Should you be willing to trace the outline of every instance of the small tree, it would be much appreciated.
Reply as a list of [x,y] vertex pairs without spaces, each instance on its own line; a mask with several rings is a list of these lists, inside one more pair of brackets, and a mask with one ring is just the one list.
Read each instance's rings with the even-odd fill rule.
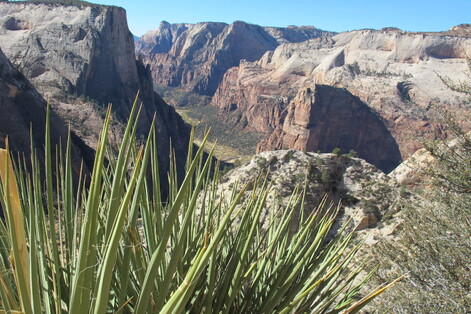
[[347,155],[347,156],[351,158],[359,156],[358,155],[358,153],[353,149],[351,149]]
[[337,147],[338,148],[334,148],[332,151],[332,154],[337,155],[335,156],[340,157],[342,153],[342,150],[341,149]]

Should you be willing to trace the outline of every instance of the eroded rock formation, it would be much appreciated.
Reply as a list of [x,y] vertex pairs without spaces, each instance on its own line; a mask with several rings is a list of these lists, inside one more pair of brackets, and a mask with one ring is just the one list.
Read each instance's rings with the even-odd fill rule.
[[113,103],[115,141],[119,143],[120,130],[119,125],[126,121],[137,92],[140,91],[139,102],[143,104],[138,132],[146,135],[155,113],[159,152],[162,162],[162,171],[166,171],[169,162],[170,140],[183,164],[188,143],[188,128],[178,114],[154,92],[150,71],[140,61],[136,61],[133,37],[127,26],[126,13],[122,8],[94,5],[54,5],[13,2],[0,4],[0,38],[6,55],[19,70],[23,72],[46,98],[50,98],[54,109],[69,122],[76,133],[92,146],[96,143],[102,124],[104,107],[109,103]]
[[[401,197],[400,190],[392,179],[372,165],[359,158],[354,158],[332,154],[321,154],[291,150],[281,150],[263,152],[253,157],[251,161],[232,170],[223,177],[220,186],[220,191],[230,194],[233,186],[243,186],[258,177],[267,178],[271,185],[270,193],[267,199],[266,209],[261,221],[266,226],[270,223],[269,210],[272,206],[279,206],[281,210],[288,202],[296,186],[305,188],[304,203],[304,217],[308,216],[319,204],[324,196],[328,195],[329,200],[343,207],[338,221],[341,226],[351,218],[352,222],[351,227],[360,230],[374,227],[381,221],[383,216],[398,212],[398,203]],[[296,220],[300,213],[300,207],[295,214]],[[296,225],[297,221],[292,224]]]
[[205,95],[213,95],[225,73],[230,67],[237,66],[241,60],[256,61],[267,51],[274,50],[280,43],[293,42],[300,42],[308,39],[331,35],[332,33],[319,30],[313,27],[292,27],[286,28],[262,27],[237,21],[229,25],[224,23],[172,24],[163,21],[157,30],[151,31],[141,37],[136,44],[137,53],[142,55],[144,62],[150,64],[153,75],[154,82],[167,86],[178,87]]
[[[270,138],[260,145],[260,149],[278,147],[284,142],[284,147],[295,147],[299,149],[309,149],[293,139],[304,136],[305,128],[290,128],[287,113],[294,114],[292,103],[299,92],[320,84],[346,89],[370,107],[383,119],[387,128],[398,144],[403,159],[420,147],[420,138],[427,133],[433,133],[434,127],[429,118],[436,113],[436,106],[453,110],[457,114],[466,109],[466,100],[458,93],[452,92],[442,81],[438,74],[456,81],[465,80],[468,73],[466,57],[471,55],[471,36],[463,36],[463,28],[443,33],[406,33],[399,30],[363,30],[343,33],[330,37],[323,37],[298,43],[283,44],[273,51],[268,51],[256,62],[241,61],[239,66],[228,69],[211,103],[222,109],[221,117],[243,129],[255,130]],[[342,129],[350,119],[346,118],[331,127]],[[329,98],[333,89],[323,88]],[[310,142],[318,142],[322,139],[311,139]],[[352,137],[362,133],[354,131]],[[362,140],[351,139],[352,143]],[[306,116],[305,121],[312,120]],[[362,156],[367,159],[372,157]]]
[[401,161],[400,151],[396,142],[379,117],[364,103],[346,90],[326,85],[316,85],[314,89],[308,88],[300,91],[290,104],[282,127],[275,130],[267,140],[262,141],[257,149],[261,151],[285,148],[291,148],[299,150],[330,152],[339,147],[342,152],[346,153],[353,149],[362,158],[386,172],[393,170]]
[[[14,154],[20,153],[19,157],[24,155],[27,165],[30,161],[31,145],[37,148],[38,157],[40,161],[40,166],[44,165],[44,153],[43,149],[44,145],[46,114],[46,102],[29,81],[18,71],[12,66],[0,48],[0,148],[5,148],[7,136],[10,149]],[[93,150],[89,148],[74,134],[72,134],[71,156],[72,156],[75,174],[79,174],[82,158],[84,162],[84,168],[83,170],[86,174],[93,164]],[[62,141],[62,147],[66,147],[66,142],[68,134],[68,130],[64,123],[56,114],[52,112],[50,117],[51,121],[51,139],[54,147]],[[30,140],[30,129],[31,131],[33,143]]]

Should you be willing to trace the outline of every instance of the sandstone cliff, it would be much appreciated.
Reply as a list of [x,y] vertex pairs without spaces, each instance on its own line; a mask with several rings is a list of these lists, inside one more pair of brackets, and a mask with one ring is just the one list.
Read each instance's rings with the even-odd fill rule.
[[[270,139],[258,147],[265,149],[279,147],[282,142],[291,144],[284,147],[292,147],[293,141],[286,141],[282,139],[290,122],[286,121],[288,112],[294,113],[294,100],[299,91],[309,88],[314,89],[317,83],[346,89],[370,107],[384,119],[386,126],[398,144],[403,158],[412,153],[420,147],[419,139],[423,134],[434,132],[434,127],[429,121],[429,117],[435,114],[434,105],[448,108],[458,113],[462,110],[466,110],[465,101],[458,93],[451,92],[443,83],[437,73],[457,81],[465,79],[467,74],[466,56],[471,56],[471,35],[463,36],[463,28],[444,33],[406,33],[396,29],[379,31],[365,30],[343,33],[330,37],[323,37],[298,43],[283,44],[273,51],[268,51],[256,62],[241,61],[238,67],[228,69],[213,99],[212,104],[221,108],[223,118],[238,124],[240,128],[259,131],[267,137],[274,133]],[[290,128],[292,136],[302,136],[302,132],[308,132],[307,128]],[[343,128],[343,122],[336,121],[341,124],[331,125],[332,128]],[[310,121],[311,117],[305,116],[303,121]],[[296,148],[310,149],[297,144]],[[297,109],[298,117],[302,110]],[[362,156],[371,161],[370,157]]]
[[[46,114],[46,102],[28,80],[10,64],[0,48],[0,147],[5,149],[5,143],[7,136],[9,142],[10,150],[15,153],[24,154],[26,162],[29,164],[29,158],[31,151],[31,143],[37,150],[38,157],[40,161],[40,166],[44,165],[44,153],[43,149],[44,145]],[[72,154],[74,170],[78,175],[80,167],[83,158],[85,174],[93,165],[93,151],[89,148],[76,136],[72,133]],[[54,146],[62,142],[62,146],[66,148],[67,133],[67,128],[61,119],[55,114],[51,112],[51,139]],[[30,140],[30,128],[31,129],[33,144]]]
[[299,92],[287,109],[287,113],[282,127],[275,130],[268,139],[260,143],[258,149],[263,151],[284,148],[293,148],[299,150],[330,152],[339,147],[344,153],[354,150],[358,153],[358,156],[375,165],[380,169],[386,172],[393,170],[401,161],[400,151],[396,142],[379,117],[364,103],[346,90],[326,85],[316,85],[314,90],[308,88]]
[[308,39],[331,35],[332,33],[319,30],[313,27],[292,27],[286,28],[262,27],[238,21],[230,25],[222,23],[174,24],[162,22],[157,30],[151,31],[140,38],[136,43],[136,50],[143,58],[144,62],[150,64],[153,75],[154,82],[165,86],[178,87],[205,95],[213,95],[225,73],[230,67],[237,66],[241,60],[256,61],[267,51],[274,50],[280,43],[293,42],[300,42]]
[[15,2],[13,3],[0,3],[0,38],[6,55],[19,70],[23,72],[46,98],[50,98],[55,110],[69,122],[77,133],[93,146],[96,142],[101,125],[104,107],[109,103],[113,104],[115,139],[119,142],[119,127],[127,118],[136,93],[140,91],[140,101],[143,105],[139,127],[139,133],[146,134],[155,113],[162,170],[168,167],[168,156],[171,140],[183,164],[188,138],[188,129],[180,117],[154,92],[150,72],[140,61],[136,61],[133,36],[128,29],[125,10],[117,7],[70,5],[55,5]]

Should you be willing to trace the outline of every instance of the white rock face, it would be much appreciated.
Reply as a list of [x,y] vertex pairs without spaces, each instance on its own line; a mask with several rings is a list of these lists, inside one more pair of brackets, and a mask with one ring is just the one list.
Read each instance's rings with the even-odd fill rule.
[[136,49],[139,55],[142,55],[145,63],[149,64],[152,70],[154,82],[164,86],[178,87],[205,95],[212,96],[217,88],[225,72],[231,67],[236,66],[243,60],[256,61],[268,50],[274,50],[280,43],[298,42],[313,38],[332,35],[331,31],[327,32],[311,27],[290,27],[286,28],[264,27],[237,21],[229,25],[224,23],[205,22],[194,24],[170,24],[162,21],[159,28],[143,35],[136,43]]
[[73,131],[85,140],[88,145],[95,146],[103,124],[106,106],[111,102],[113,114],[112,128],[115,132],[114,137],[119,145],[121,125],[127,120],[136,95],[139,91],[138,104],[142,102],[142,107],[137,132],[145,136],[148,132],[155,114],[156,127],[163,178],[169,163],[170,142],[171,138],[179,164],[184,164],[190,130],[173,108],[169,106],[154,92],[150,71],[136,58],[134,50],[134,39],[128,28],[125,9],[91,4],[83,5],[35,4],[27,2],[0,2],[0,44],[5,54],[11,61],[36,87],[45,98],[50,100],[55,111],[71,125]]
[[[134,60],[133,39],[128,30],[125,11],[115,7],[63,6],[53,6],[41,4],[11,3],[0,3],[0,41],[4,52],[15,65],[40,89],[53,88],[59,88],[82,94],[89,94],[92,89],[107,87],[118,81],[122,84],[137,87],[139,80],[136,65],[128,60]],[[93,81],[94,86],[89,82],[102,70],[111,71],[111,69],[99,69],[95,67],[105,67],[104,60],[98,60],[100,55],[106,56],[108,65],[113,65],[115,77],[110,76],[106,78],[108,82]]]
[[[440,165],[437,161],[436,157],[431,154],[427,149],[421,148],[403,162],[388,175],[395,181],[397,185],[404,185],[411,189],[424,189],[431,188],[433,179],[430,176],[429,170]],[[437,150],[452,154],[454,150],[461,147],[465,147],[461,141],[460,145],[460,139],[454,138],[445,144],[441,143],[437,146]],[[466,160],[466,154],[459,148],[455,153],[460,155],[462,161]],[[467,137],[471,139],[471,132],[467,133]]]

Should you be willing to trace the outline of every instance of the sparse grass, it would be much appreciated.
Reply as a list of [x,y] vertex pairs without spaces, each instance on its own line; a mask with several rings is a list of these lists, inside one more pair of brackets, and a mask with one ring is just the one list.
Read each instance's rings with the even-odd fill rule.
[[[222,145],[217,142],[212,142],[207,140],[206,142],[207,147],[214,147],[213,151],[213,155],[219,160],[229,163],[234,163],[237,161],[244,162],[250,160],[250,156],[245,156],[239,151],[229,146]],[[195,138],[194,142],[197,146],[201,146],[203,139]],[[209,149],[206,151],[209,152]]]
[[195,127],[195,138],[197,142],[201,142],[208,129],[212,129],[207,142],[212,143],[218,143],[214,153],[215,157],[223,161],[232,163],[238,160],[248,161],[255,153],[257,145],[261,138],[257,133],[244,131],[245,132],[234,130],[233,127],[218,117],[218,108],[209,105],[211,100],[209,96],[200,95],[178,88],[155,84],[155,89],[163,98],[168,103],[174,106],[185,122]]
[[[462,129],[460,121],[471,121],[469,113],[458,116],[439,108],[441,117],[433,123],[439,125],[448,137],[445,141],[443,138],[423,143],[425,148],[434,161],[426,166],[418,164],[416,166],[428,184],[427,188],[415,190],[423,198],[411,204],[409,194],[402,186],[399,193],[403,198],[401,206],[404,221],[398,229],[395,241],[384,241],[376,249],[376,257],[390,272],[378,272],[379,281],[392,277],[398,273],[408,271],[408,276],[401,284],[395,287],[383,301],[385,306],[398,313],[471,313],[471,274],[470,270],[471,240],[471,134]],[[470,81],[456,83],[442,77],[443,82],[450,88],[471,98],[471,85]],[[470,73],[471,71],[471,61],[468,60]]]
[[189,92],[184,89],[157,84],[154,83],[154,89],[170,104],[174,106],[179,108],[190,107],[197,107],[204,106],[208,105],[211,101],[211,97],[197,94],[198,93]]
[[177,110],[176,108],[177,113],[181,116],[184,121],[194,127],[198,126],[201,122],[200,120],[193,117],[192,117],[190,109],[182,109],[178,108]]

